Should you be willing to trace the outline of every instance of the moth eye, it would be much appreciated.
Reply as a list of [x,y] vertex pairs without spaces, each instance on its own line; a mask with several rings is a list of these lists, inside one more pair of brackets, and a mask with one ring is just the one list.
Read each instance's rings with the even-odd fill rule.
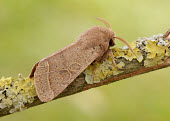
[[110,38],[109,45],[110,46],[114,46],[115,44],[113,40],[111,39]]

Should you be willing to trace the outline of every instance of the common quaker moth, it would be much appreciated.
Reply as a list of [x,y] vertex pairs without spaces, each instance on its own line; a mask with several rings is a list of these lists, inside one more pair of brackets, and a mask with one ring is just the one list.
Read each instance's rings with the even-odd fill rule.
[[[108,28],[109,29],[99,26],[95,26],[88,29],[88,30],[81,34],[77,41],[67,46],[53,54],[37,62],[34,66],[30,75],[30,78],[34,77],[35,83],[36,91],[40,100],[43,102],[47,102],[53,99],[57,96],[81,73],[91,64],[94,63],[95,66],[97,62],[98,62],[106,59],[109,53],[111,55],[114,66],[119,69],[116,64],[115,60],[114,59],[113,53],[110,48],[110,47],[115,45],[115,40],[116,38],[120,40],[126,44],[132,52],[135,55],[134,51],[132,49],[126,41],[120,37],[116,36],[114,31],[113,32],[109,23],[103,19],[97,18],[99,20],[103,22]],[[93,74],[93,80],[94,78],[94,73],[96,65],[95,67],[94,65]]]

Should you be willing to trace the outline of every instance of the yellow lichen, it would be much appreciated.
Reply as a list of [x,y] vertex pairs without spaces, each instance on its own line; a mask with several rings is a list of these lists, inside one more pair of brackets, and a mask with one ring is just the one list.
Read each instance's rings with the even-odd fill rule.
[[[114,48],[112,49],[115,59],[123,58],[127,60],[127,61],[131,61],[134,59],[138,60],[139,63],[144,62],[144,66],[146,67],[150,67],[155,66],[162,63],[163,61],[163,59],[165,59],[170,56],[170,51],[168,48],[170,45],[168,40],[164,41],[161,37],[163,36],[161,35],[157,35],[159,36],[154,36],[155,39],[151,40],[147,40],[146,38],[139,40],[135,41],[137,42],[132,42],[130,45],[137,56],[137,57],[129,50],[127,46],[126,45],[123,49],[121,48]],[[102,62],[98,63],[96,68],[95,70],[94,79],[94,83],[97,83],[106,78],[112,76],[122,73],[123,71],[116,69],[112,62],[112,60],[109,55],[108,59]],[[92,74],[94,65],[90,65],[84,72],[86,76],[85,75],[85,79],[88,84],[92,84],[93,82]],[[126,65],[122,62],[121,62],[117,64],[120,69]],[[143,54],[145,53],[146,54],[145,61],[144,59]]]
[[11,77],[8,78],[2,77],[0,83],[0,87],[3,88],[6,84],[6,86],[10,86],[10,85],[13,81],[14,79]]
[[[110,56],[108,56],[110,57],[106,60],[102,62],[97,64],[94,75],[94,83],[96,83],[100,82],[100,81],[105,79],[106,77],[110,77],[112,75],[116,75],[122,72],[121,70],[116,69],[112,62],[112,60]],[[86,74],[85,79],[86,80],[88,84],[92,84],[93,83],[93,79],[92,74],[93,76],[93,71],[94,65],[90,65],[84,72]],[[125,64],[123,62],[121,62],[116,65],[120,68],[122,68]]]
[[146,59],[144,62],[144,66],[147,67],[152,67],[162,63],[163,61],[162,60],[164,57],[164,55],[160,55],[162,56],[157,56],[153,59],[154,58]]
[[0,88],[1,86],[0,93],[0,108],[2,109],[8,107],[8,108],[13,107],[9,112],[12,113],[16,111],[24,110],[26,107],[25,105],[29,103],[31,103],[35,100],[34,97],[37,96],[34,84],[34,80],[27,77],[28,78],[24,78],[21,73],[18,76],[18,80],[15,81],[14,79],[10,77],[11,78],[6,78],[2,77],[0,80]]
[[129,50],[125,50],[121,48],[113,48],[112,50],[114,54],[115,57],[118,58],[123,57],[127,60],[132,61],[133,59],[137,59],[139,61],[137,62],[142,62],[143,58],[143,57],[140,51],[136,46],[136,43],[132,42],[130,45],[137,56],[137,57],[130,51],[132,50],[127,49]]
[[151,41],[151,40],[147,42],[150,43],[146,45],[147,53],[148,51],[147,58],[151,59],[149,58],[155,58],[157,56],[164,55],[166,49],[167,50],[168,50],[167,46],[155,45],[157,44],[156,41]]
[[[150,67],[155,66],[162,63],[165,58],[170,56],[170,50],[168,49],[169,45],[170,44],[168,44],[165,46],[157,45],[157,41],[148,40],[148,44],[146,46],[147,54],[146,58],[144,62],[144,66],[146,67]],[[164,41],[166,42],[168,43],[168,41]]]

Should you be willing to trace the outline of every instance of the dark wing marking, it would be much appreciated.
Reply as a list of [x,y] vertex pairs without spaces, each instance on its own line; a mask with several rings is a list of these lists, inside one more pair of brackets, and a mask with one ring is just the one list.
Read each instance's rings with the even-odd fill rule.
[[37,94],[41,101],[46,102],[50,101],[51,100],[61,93],[80,73],[84,71],[87,67],[89,65],[98,57],[101,50],[99,45],[89,47],[89,43],[88,45],[87,43],[80,41],[75,42],[52,55],[38,62],[33,69],[31,74],[30,77],[34,77]]

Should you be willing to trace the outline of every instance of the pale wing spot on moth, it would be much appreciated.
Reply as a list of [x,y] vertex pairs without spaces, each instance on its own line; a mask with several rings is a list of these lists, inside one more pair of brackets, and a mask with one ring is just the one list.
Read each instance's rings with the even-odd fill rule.
[[67,81],[70,80],[71,76],[71,74],[68,70],[64,69],[63,70],[59,70],[59,73],[63,81],[69,82]]
[[80,70],[81,66],[79,63],[75,62],[69,65],[69,70],[72,71],[76,71]]

